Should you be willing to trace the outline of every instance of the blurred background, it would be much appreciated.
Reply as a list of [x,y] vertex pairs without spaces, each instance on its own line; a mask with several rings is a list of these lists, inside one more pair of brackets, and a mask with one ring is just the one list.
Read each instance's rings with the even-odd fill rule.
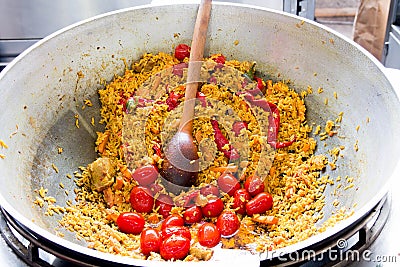
[[360,2],[360,0],[315,0],[315,20],[320,23],[324,24],[352,39],[353,35],[353,26],[355,18]]
[[[223,2],[232,2],[256,5],[292,13],[321,23],[335,30],[360,44],[385,65],[392,68],[400,68],[400,32],[399,28],[400,12],[400,0],[219,0]],[[176,2],[187,2],[187,0],[89,0],[82,1],[76,0],[59,0],[55,1],[47,0],[0,0],[0,70],[19,54],[34,43],[53,32],[66,26],[89,17],[117,9],[146,4],[154,4]]]

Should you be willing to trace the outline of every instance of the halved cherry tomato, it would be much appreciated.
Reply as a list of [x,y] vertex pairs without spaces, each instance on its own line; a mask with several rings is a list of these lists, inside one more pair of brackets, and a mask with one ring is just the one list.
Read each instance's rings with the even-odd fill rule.
[[221,235],[220,232],[216,226],[212,223],[207,222],[200,226],[199,230],[198,231],[198,240],[200,244],[201,245],[206,247],[211,248],[215,246],[219,243],[221,239]]
[[161,235],[162,239],[164,240],[173,235],[177,235],[182,236],[190,240],[191,240],[191,235],[190,231],[187,227],[183,226],[169,226],[167,227],[166,227],[162,230]]
[[219,187],[222,191],[226,193],[230,196],[233,196],[235,191],[241,188],[239,181],[231,174],[229,173],[223,173],[223,174],[219,176],[217,182]]
[[119,215],[116,221],[116,223],[120,231],[121,231],[128,234],[136,234],[134,235],[141,233],[143,229],[145,224],[145,220],[143,216],[141,214],[134,212],[124,212]]
[[158,176],[158,172],[155,166],[151,165],[146,165],[136,169],[132,174],[132,178],[136,181],[137,181],[139,185],[146,186],[152,184],[156,180]]
[[177,60],[182,60],[190,56],[190,46],[189,46],[185,44],[179,44],[175,49],[175,53],[174,51],[175,58],[179,59]]
[[224,208],[224,204],[222,200],[219,198],[212,198],[214,199],[209,199],[207,204],[203,207],[201,208],[202,212],[203,215],[207,217],[216,217],[220,215]]
[[149,228],[142,230],[142,232],[140,238],[140,246],[141,250],[144,255],[149,255],[151,251],[152,252],[159,252],[162,241],[161,235],[157,229]]
[[171,210],[174,205],[172,198],[168,195],[164,194],[160,194],[157,198],[155,202],[155,206],[157,210],[158,207],[158,213],[164,217],[162,218],[165,218],[169,216]]
[[233,207],[236,211],[236,213],[244,215],[245,213],[246,215],[246,204],[251,198],[251,197],[247,190],[243,188],[239,189],[234,193]]
[[171,214],[162,222],[161,229],[163,229],[169,226],[183,226],[184,224],[184,220],[181,215],[175,214]]
[[251,196],[255,196],[260,193],[265,191],[265,186],[263,181],[260,177],[256,176],[251,176],[247,178],[244,184],[244,188],[248,191]]
[[186,224],[191,224],[199,222],[202,220],[203,216],[201,208],[197,206],[193,206],[188,208],[187,208],[183,214],[183,218]]
[[200,189],[200,193],[205,196],[207,196],[211,194],[217,196],[218,198],[219,194],[219,190],[217,186],[209,184],[205,186]]
[[132,188],[130,196],[130,203],[133,209],[138,212],[143,213],[148,213],[152,211],[154,203],[154,199],[149,189],[145,187],[141,186],[137,186]]
[[188,255],[190,248],[190,240],[184,237],[177,235],[172,235],[163,241],[160,248],[160,253],[163,259],[168,260],[179,260],[183,259]]
[[273,199],[271,195],[270,194],[266,192],[262,192],[257,195],[252,199],[246,203],[246,211],[247,215],[251,216],[254,214],[261,214],[269,210],[273,207]]
[[235,234],[238,230],[240,226],[240,222],[236,214],[232,211],[227,210],[229,211],[224,211],[220,214],[218,218],[217,217],[216,225],[220,232],[222,237],[230,237]]

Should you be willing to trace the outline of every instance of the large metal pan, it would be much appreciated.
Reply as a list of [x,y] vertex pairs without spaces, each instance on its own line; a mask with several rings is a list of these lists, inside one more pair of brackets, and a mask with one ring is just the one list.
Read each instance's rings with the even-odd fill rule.
[[[74,187],[73,181],[65,176],[95,159],[94,145],[95,129],[89,126],[91,116],[99,119],[98,109],[81,110],[84,99],[90,99],[98,106],[96,90],[101,87],[100,79],[111,80],[115,73],[122,73],[124,66],[123,57],[129,63],[139,58],[143,52],[171,51],[173,46],[181,42],[189,43],[198,5],[182,5],[148,6],[123,10],[96,17],[71,26],[51,35],[24,52],[0,74],[0,137],[10,148],[0,150],[6,157],[0,160],[0,205],[29,231],[68,251],[86,254],[92,257],[118,263],[143,265],[145,263],[90,250],[71,233],[62,238],[55,235],[58,217],[45,216],[42,210],[32,204],[36,194],[33,190],[43,187],[49,189],[48,195],[55,196],[61,206],[69,198],[58,188],[61,181],[71,193]],[[354,215],[325,232],[284,249],[275,255],[299,250],[335,237],[337,233],[345,230],[364,217],[386,194],[390,178],[396,175],[399,156],[400,116],[399,100],[382,71],[383,67],[360,47],[316,23],[293,16],[261,8],[219,3],[213,5],[206,52],[220,52],[231,58],[242,60],[257,60],[259,69],[267,72],[274,78],[292,80],[295,87],[300,90],[310,86],[316,89],[321,86],[325,91],[320,94],[315,93],[306,98],[308,122],[323,125],[327,119],[335,119],[340,112],[345,112],[338,134],[344,138],[330,138],[325,146],[320,141],[317,152],[326,152],[335,145],[345,145],[336,171],[325,170],[334,177],[349,175],[355,177],[355,187],[347,190],[339,189],[340,205],[355,209]],[[335,187],[328,186],[325,193],[327,204],[324,210],[326,217],[334,210],[332,193]],[[79,115],[80,128],[75,127],[75,115]],[[58,154],[57,147],[63,147],[63,153]],[[58,174],[52,167],[53,163],[59,168]],[[352,149],[357,141],[359,150]],[[262,260],[272,255],[261,255]]]

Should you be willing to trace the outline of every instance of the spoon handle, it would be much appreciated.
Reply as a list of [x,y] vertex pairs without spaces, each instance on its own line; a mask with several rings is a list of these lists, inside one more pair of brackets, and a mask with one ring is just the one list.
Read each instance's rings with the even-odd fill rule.
[[185,100],[183,110],[183,114],[180,123],[180,131],[192,134],[195,100],[198,88],[198,83],[200,75],[205,46],[207,34],[208,24],[209,23],[212,0],[202,0],[199,7],[195,24],[191,46],[188,70],[188,75],[185,93]]

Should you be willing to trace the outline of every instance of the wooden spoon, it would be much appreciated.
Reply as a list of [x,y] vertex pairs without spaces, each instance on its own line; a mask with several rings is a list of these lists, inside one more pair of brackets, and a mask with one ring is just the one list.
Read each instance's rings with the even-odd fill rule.
[[186,187],[190,187],[196,182],[198,171],[198,151],[197,147],[194,143],[192,132],[193,128],[193,121],[196,95],[198,88],[198,84],[204,52],[206,37],[210,15],[212,0],[202,0],[200,4],[195,24],[191,47],[188,70],[188,75],[185,93],[185,100],[183,108],[183,113],[178,130],[167,145],[165,151],[165,156],[160,174],[168,181],[164,183],[168,190],[174,193],[178,193]]

